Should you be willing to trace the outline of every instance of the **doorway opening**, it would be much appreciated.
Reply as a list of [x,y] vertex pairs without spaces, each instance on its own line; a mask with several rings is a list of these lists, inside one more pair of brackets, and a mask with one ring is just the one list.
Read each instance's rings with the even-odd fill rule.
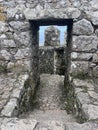
[[[33,84],[35,84],[36,91],[35,92],[35,96],[33,102],[34,109],[41,110],[47,109],[48,110],[56,110],[60,109],[60,110],[64,109],[66,96],[65,92],[65,88],[64,84],[66,79],[68,79],[68,76],[71,62],[71,58],[72,38],[72,33],[73,23],[73,19],[41,19],[37,20],[30,20],[31,27],[32,31],[32,72]],[[64,44],[63,46],[59,44],[60,42],[60,31],[56,28],[57,26],[60,27],[67,27],[67,32],[66,45]],[[48,27],[48,29],[46,29],[45,34],[44,46],[40,45],[39,41],[40,35],[39,31],[42,26],[46,27],[47,25]],[[48,30],[50,33],[50,35],[48,35]]]
[[[31,26],[32,32],[32,68],[33,77],[35,80],[37,82],[39,75],[43,73],[53,74],[68,75],[68,74],[70,67],[71,57],[72,39],[72,33],[73,23],[73,19],[41,19],[37,20],[31,20],[29,21]],[[59,39],[63,36],[60,36],[60,33],[58,28],[62,28],[66,33],[66,44],[62,44],[65,41],[61,42],[58,46],[58,42],[62,39]],[[51,43],[51,40],[54,40],[52,43],[53,43],[53,46],[51,44],[49,45],[47,44]],[[51,34],[50,37],[48,34],[50,30],[50,34],[52,33],[52,38],[51,38]],[[53,31],[54,27],[56,30],[56,36],[55,33]],[[54,46],[55,42],[57,42],[57,45],[55,45]],[[51,39],[49,40],[48,37],[49,38]],[[63,35],[64,36],[64,32]],[[62,38],[64,39],[64,37]],[[61,46],[63,45],[63,47]],[[52,28],[52,31],[51,30]]]

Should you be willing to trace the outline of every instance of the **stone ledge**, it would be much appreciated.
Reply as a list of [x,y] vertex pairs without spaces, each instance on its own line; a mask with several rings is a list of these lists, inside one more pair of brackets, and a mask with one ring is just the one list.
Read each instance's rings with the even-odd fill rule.
[[[2,102],[1,101],[5,99],[6,100],[6,104],[2,103],[4,104],[1,104],[2,105],[1,111],[1,115],[0,116],[2,117],[6,117],[17,116],[19,112],[19,100],[24,100],[20,98],[22,98],[22,94],[25,88],[25,83],[29,77],[28,74],[18,75],[20,76],[14,75],[14,76],[13,78],[13,74],[7,74],[9,75],[4,76],[6,75],[3,75],[0,82],[1,82],[1,87],[0,89],[2,89],[2,87],[6,89],[2,90],[1,96],[1,100],[0,103]],[[6,84],[8,87],[9,88],[6,88]],[[5,77],[5,81],[3,80]]]
[[1,127],[0,125],[0,130],[32,130],[30,129],[34,130],[35,126],[36,128],[37,122],[36,120],[25,119],[11,118],[5,118],[2,122]]
[[[98,118],[98,113],[97,115],[98,111],[98,99],[97,101],[98,93],[94,91],[96,90],[95,89],[94,82],[91,80],[84,80],[74,79],[73,82],[75,88],[74,89],[76,101],[76,108],[78,115],[78,116],[80,119],[81,120],[84,122],[85,120],[89,121],[93,120],[97,120]],[[96,94],[95,96],[93,95]]]
[[88,123],[80,124],[76,123],[72,123],[66,124],[65,128],[66,126],[66,130],[98,130],[98,123],[94,122],[96,123],[92,122],[86,122]]
[[35,9],[31,9],[27,8],[24,10],[24,14],[26,18],[26,19],[31,20],[35,19],[39,20],[37,19],[51,18],[65,18],[69,19],[78,18],[81,14],[80,10],[76,8],[72,8],[60,9],[53,9],[55,10],[51,9],[41,9],[39,10]]

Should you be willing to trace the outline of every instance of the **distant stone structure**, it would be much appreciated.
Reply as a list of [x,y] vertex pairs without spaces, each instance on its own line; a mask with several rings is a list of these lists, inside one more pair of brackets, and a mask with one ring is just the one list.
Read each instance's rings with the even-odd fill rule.
[[60,30],[53,26],[48,27],[45,31],[45,40],[44,45],[47,46],[59,46],[60,44]]

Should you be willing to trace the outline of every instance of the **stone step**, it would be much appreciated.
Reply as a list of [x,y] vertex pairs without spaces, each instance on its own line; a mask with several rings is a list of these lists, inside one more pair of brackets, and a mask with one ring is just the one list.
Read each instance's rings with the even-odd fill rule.
[[86,80],[75,79],[73,80],[74,86],[74,91],[76,99],[76,103],[78,116],[80,119],[88,121],[94,120],[98,120],[98,92],[96,90],[96,86],[94,84],[93,80],[89,79],[90,80],[86,79]]
[[40,85],[36,93],[36,96],[35,97],[33,107],[34,105],[37,109],[46,110],[53,109],[51,110],[56,109],[64,109],[65,101],[66,98],[64,94],[64,76],[57,75],[51,74],[44,74],[40,75]]
[[44,123],[39,122],[36,120],[28,118],[23,119],[13,118],[6,118],[1,120],[0,130],[98,130],[98,122],[88,122],[81,124],[74,122],[67,122],[64,124],[58,121],[54,120],[49,121],[45,121]]
[[77,120],[70,114],[66,114],[68,113],[64,110],[48,110],[44,111],[38,110],[34,109],[36,110],[33,110],[33,112],[30,112],[25,115],[21,116],[24,118],[28,118],[27,117],[30,119],[34,119],[38,121],[39,122],[44,122],[54,120],[64,123],[69,122],[74,122]]

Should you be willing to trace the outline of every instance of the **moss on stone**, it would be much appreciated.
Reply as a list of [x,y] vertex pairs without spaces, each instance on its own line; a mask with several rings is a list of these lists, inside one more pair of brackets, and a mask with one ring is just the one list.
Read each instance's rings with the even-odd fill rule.
[[0,65],[0,73],[7,73],[7,67],[5,66]]
[[74,78],[77,78],[82,80],[89,79],[91,78],[88,73],[81,71],[80,72],[74,73],[73,73],[70,75]]

